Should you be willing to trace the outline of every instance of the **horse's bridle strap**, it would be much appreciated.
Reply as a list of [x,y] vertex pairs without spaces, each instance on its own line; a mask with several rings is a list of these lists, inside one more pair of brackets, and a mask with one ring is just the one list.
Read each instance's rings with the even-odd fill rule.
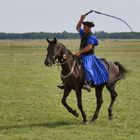
[[61,45],[61,43],[59,43],[59,47],[60,48],[56,47],[58,49],[57,52],[56,56],[59,54],[62,48]]

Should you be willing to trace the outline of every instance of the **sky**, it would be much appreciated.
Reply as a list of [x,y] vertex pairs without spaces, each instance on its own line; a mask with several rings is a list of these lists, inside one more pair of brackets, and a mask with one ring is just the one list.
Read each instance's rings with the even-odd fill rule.
[[[112,15],[116,16],[126,21],[131,27],[135,32],[140,32],[140,0],[0,0],[0,32],[12,33],[39,32],[61,32],[65,31],[70,32],[76,32],[75,26],[79,20],[81,15],[91,10],[95,10]],[[94,21],[95,25],[93,32],[103,31],[108,32],[130,32],[130,29],[122,22],[118,20],[108,17],[94,13],[88,15],[85,20]]]

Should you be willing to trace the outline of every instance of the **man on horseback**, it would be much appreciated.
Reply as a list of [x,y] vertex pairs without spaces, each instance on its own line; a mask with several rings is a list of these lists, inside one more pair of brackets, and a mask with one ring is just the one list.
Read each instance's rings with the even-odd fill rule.
[[[117,96],[117,94],[115,90],[115,84],[120,80],[125,77],[125,75],[127,72],[125,68],[118,62],[108,62],[107,60],[103,59],[102,60],[97,58],[94,53],[95,46],[99,45],[98,44],[98,41],[96,37],[92,35],[91,30],[91,29],[95,25],[91,22],[83,22],[85,15],[82,15],[76,27],[77,30],[80,34],[81,38],[81,42],[79,51],[74,55],[61,43],[57,42],[57,39],[55,38],[51,42],[48,38],[47,40],[48,44],[47,53],[46,60],[45,58],[44,64],[49,67],[53,66],[56,62],[60,63],[62,69],[61,72],[61,79],[63,83],[60,88],[64,88],[62,100],[61,101],[64,106],[67,110],[69,112],[75,116],[78,117],[79,115],[76,110],[70,107],[67,103],[67,98],[72,90],[74,90],[76,94],[77,102],[78,107],[81,112],[83,120],[83,124],[87,124],[87,119],[86,114],[83,109],[82,100],[82,86],[89,91],[90,91],[90,86],[95,86],[96,104],[96,109],[91,120],[92,121],[94,122],[98,117],[101,106],[103,102],[102,92],[105,85],[108,90],[109,91],[111,96],[111,100],[110,104],[108,108],[108,114],[109,120],[113,120],[113,112],[112,114],[113,105]],[[78,61],[80,57],[82,61]],[[83,23],[83,30],[81,27]],[[107,70],[105,66],[105,65],[107,65]],[[76,58],[79,57],[78,59]]]
[[[84,22],[83,20],[85,19],[86,15],[82,15],[76,27],[76,29],[79,33],[81,38],[80,48],[78,52],[75,55],[79,57],[80,56],[82,60],[84,70],[85,74],[85,82],[86,84],[82,87],[88,90],[90,90],[90,86],[97,86],[103,84],[107,82],[109,75],[108,77],[108,72],[105,66],[102,61],[95,56],[94,52],[94,48],[98,45],[98,41],[96,37],[92,35],[91,28],[95,26],[94,23],[87,21]],[[81,27],[83,23],[83,28],[81,28]]]
[[[93,86],[97,86],[103,84],[107,82],[109,75],[108,77],[108,72],[105,66],[102,61],[95,56],[94,52],[94,48],[98,45],[98,41],[96,37],[92,35],[91,28],[95,26],[94,23],[87,21],[84,22],[83,20],[85,19],[86,15],[82,15],[78,23],[77,24],[76,29],[79,33],[81,38],[81,41],[79,51],[75,54],[77,57],[81,57],[83,65],[85,76],[85,84],[83,85],[83,89],[87,89],[85,90],[90,91],[90,87]],[[58,87],[62,89],[63,87],[63,85],[58,85]],[[81,27],[83,23],[83,28],[81,28]]]

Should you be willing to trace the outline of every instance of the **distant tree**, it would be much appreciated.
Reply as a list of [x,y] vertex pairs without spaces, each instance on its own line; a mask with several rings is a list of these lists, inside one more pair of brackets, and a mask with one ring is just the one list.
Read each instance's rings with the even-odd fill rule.
[[[63,33],[58,33],[42,32],[38,32],[22,33],[0,33],[0,39],[39,39],[52,38],[54,37],[64,39],[75,39],[79,38],[79,34],[77,33],[70,33],[66,31],[61,32]],[[94,35],[98,37],[100,39],[140,39],[140,32],[129,32],[113,33],[109,33],[102,31],[98,32],[95,32]]]

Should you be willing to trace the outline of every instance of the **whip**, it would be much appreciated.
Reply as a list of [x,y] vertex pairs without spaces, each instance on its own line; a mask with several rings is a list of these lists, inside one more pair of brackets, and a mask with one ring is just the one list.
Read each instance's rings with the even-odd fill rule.
[[90,10],[88,13],[84,14],[84,15],[88,16],[87,15],[94,12],[97,14],[103,15],[106,16],[117,19],[123,22],[124,24],[125,22],[125,26],[126,24],[131,31],[132,33],[133,31],[129,24],[125,21],[118,17],[111,15],[99,12],[99,11]]

